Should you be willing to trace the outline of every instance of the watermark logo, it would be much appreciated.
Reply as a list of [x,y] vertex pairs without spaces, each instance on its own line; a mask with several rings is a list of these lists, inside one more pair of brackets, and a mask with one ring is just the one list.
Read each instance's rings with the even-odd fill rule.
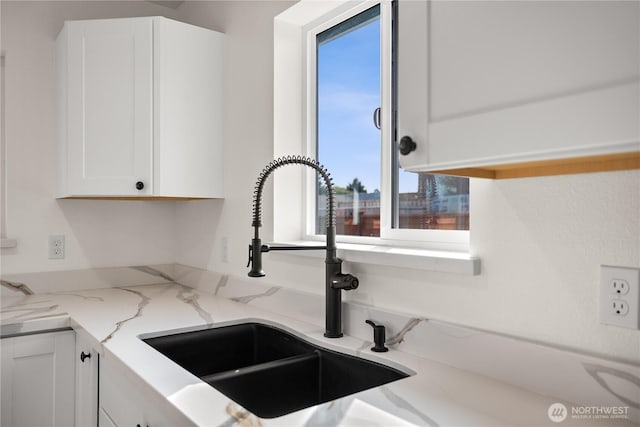
[[555,403],[549,406],[548,412],[548,416],[550,420],[556,423],[559,423],[563,421],[567,418],[568,412],[566,406],[561,403]]
[[628,406],[572,406],[570,412],[564,404],[560,403],[553,403],[548,409],[547,413],[550,420],[556,423],[561,423],[570,415],[572,419],[594,420],[595,419],[603,420],[622,419],[628,419]]

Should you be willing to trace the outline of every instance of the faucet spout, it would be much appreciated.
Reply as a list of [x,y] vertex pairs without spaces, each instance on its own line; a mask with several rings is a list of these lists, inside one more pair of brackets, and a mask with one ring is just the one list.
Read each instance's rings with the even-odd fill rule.
[[[262,253],[274,250],[297,250],[320,249],[326,250],[325,264],[326,324],[325,337],[336,338],[343,336],[342,329],[342,315],[341,291],[356,289],[359,285],[359,281],[355,276],[342,273],[342,260],[337,257],[335,221],[335,199],[332,180],[327,170],[316,161],[310,158],[299,156],[286,156],[273,160],[261,172],[256,183],[253,196],[253,218],[254,236],[249,247],[249,260],[247,267],[252,266],[248,274],[251,277],[261,277],[265,276],[262,266]],[[323,179],[327,189],[326,246],[322,247],[294,246],[270,246],[262,244],[259,234],[259,229],[261,225],[261,209],[262,193],[266,179],[277,169],[288,164],[299,164],[313,168]]]

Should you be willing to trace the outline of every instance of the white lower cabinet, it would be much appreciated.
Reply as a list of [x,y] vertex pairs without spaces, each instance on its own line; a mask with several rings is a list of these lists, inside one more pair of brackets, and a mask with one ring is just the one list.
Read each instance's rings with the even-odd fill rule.
[[75,376],[76,380],[75,395],[75,427],[94,427],[98,425],[98,395],[99,373],[99,359],[100,355],[91,342],[84,331],[80,330],[76,334],[75,357]]
[[75,333],[71,331],[54,332],[5,338],[1,340],[1,420],[2,426],[20,427],[45,426],[55,426],[66,427],[74,425],[74,396],[75,376],[74,367]]
[[144,415],[142,411],[142,404],[143,396],[137,393],[132,385],[116,368],[112,366],[108,359],[104,358],[101,360],[100,373],[99,412],[100,426],[133,427],[142,426],[146,426]]
[[68,330],[2,338],[0,342],[1,360],[1,389],[0,426],[5,427],[96,427],[164,427],[193,425],[190,421],[177,411],[171,408],[163,397],[137,380],[135,375],[127,376],[127,368],[109,357],[105,357],[96,350],[99,345],[82,330],[74,331]]
[[119,366],[110,357],[100,357],[100,364],[99,404],[98,413],[98,426],[103,427],[160,427],[189,426],[194,424],[176,411],[166,406],[166,401],[158,394],[132,377],[126,377],[125,366]]

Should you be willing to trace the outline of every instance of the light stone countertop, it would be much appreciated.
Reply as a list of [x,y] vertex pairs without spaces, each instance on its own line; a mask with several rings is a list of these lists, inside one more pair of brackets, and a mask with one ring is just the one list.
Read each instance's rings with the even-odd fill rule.
[[[179,412],[195,426],[243,425],[251,418],[254,425],[273,426],[383,426],[400,425],[437,426],[531,426],[556,425],[548,418],[547,411],[557,398],[543,396],[512,385],[393,349],[383,354],[370,352],[371,343],[357,338],[346,336],[340,339],[323,338],[323,327],[289,317],[281,311],[277,313],[174,283],[3,297],[0,317],[3,336],[70,327],[88,337],[105,358],[119,367],[128,378],[158,394],[166,410]],[[202,329],[240,322],[254,320],[276,325],[293,332],[311,342],[338,351],[376,361],[416,375],[333,401],[305,409],[275,419],[259,419],[232,402],[227,397],[174,363],[142,341],[139,336],[158,335],[165,331]],[[588,420],[567,418],[561,425],[634,425],[628,420]]]

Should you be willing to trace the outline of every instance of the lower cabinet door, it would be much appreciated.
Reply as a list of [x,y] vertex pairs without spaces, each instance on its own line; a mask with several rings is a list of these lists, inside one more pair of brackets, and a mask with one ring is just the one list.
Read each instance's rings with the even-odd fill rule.
[[66,427],[74,425],[75,367],[74,359],[75,335],[73,331],[58,332],[3,338],[1,344],[1,420],[2,426],[21,427],[43,426]]

